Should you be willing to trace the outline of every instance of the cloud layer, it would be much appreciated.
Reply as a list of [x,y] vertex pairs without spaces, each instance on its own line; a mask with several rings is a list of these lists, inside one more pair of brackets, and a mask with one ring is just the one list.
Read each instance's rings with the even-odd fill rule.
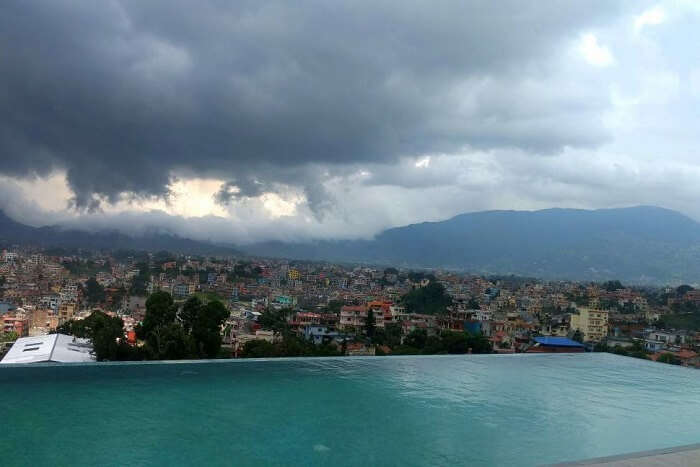
[[[186,221],[165,221],[167,215],[201,218],[195,234],[206,237],[207,225],[219,237],[239,241],[288,235],[295,237],[366,236],[394,224],[446,217],[463,211],[486,208],[529,208],[555,205],[602,206],[643,203],[667,205],[697,215],[686,198],[697,194],[691,185],[672,185],[670,178],[696,173],[698,75],[696,47],[690,47],[699,16],[692,3],[590,2],[322,2],[114,1],[97,3],[65,1],[45,3],[5,1],[0,18],[0,174],[9,182],[0,191],[5,209],[28,221],[55,220],[89,226],[124,223],[116,217],[130,215],[132,224],[155,224],[189,234]],[[58,194],[72,207],[61,209],[38,196],[57,177],[65,181]],[[671,185],[680,191],[676,198],[653,188]]]

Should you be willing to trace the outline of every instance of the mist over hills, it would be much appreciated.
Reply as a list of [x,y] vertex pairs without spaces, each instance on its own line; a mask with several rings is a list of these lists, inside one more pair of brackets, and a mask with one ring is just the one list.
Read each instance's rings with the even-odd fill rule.
[[554,279],[605,280],[615,278],[634,283],[661,283],[694,282],[700,277],[700,224],[678,212],[656,207],[640,206],[629,208],[590,210],[566,209],[549,209],[537,211],[489,211],[461,214],[445,221],[420,223],[386,230],[371,240],[339,241],[321,241],[302,243],[265,242],[246,247],[247,252],[258,255],[400,265],[414,267],[441,267],[480,273],[514,274]]
[[166,250],[183,253],[213,255],[235,255],[243,253],[255,256],[381,264],[419,268],[446,268],[477,273],[512,274],[554,279],[597,280],[619,279],[634,284],[696,282],[700,276],[700,224],[677,212],[657,207],[640,206],[628,208],[592,210],[566,209],[549,209],[537,211],[488,211],[462,214],[440,222],[427,222],[389,229],[370,240],[329,240],[298,243],[270,241],[235,248],[159,233],[137,236],[131,236],[115,231],[90,232],[65,229],[57,226],[33,227],[16,222],[0,211],[0,244],[30,244],[42,246],[94,249],[111,249]]
[[23,245],[34,245],[44,247],[79,248],[89,250],[111,250],[126,249],[152,251],[168,250],[172,252],[205,255],[235,255],[241,253],[234,248],[185,238],[170,234],[156,232],[138,236],[130,236],[115,230],[107,230],[91,232],[54,226],[32,227],[15,221],[0,210],[0,245],[18,244]]

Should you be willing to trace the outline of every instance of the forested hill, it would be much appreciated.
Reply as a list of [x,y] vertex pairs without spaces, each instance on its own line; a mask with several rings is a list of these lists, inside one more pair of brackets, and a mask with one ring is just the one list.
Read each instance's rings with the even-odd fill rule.
[[15,221],[0,210],[0,245],[9,245],[16,244],[46,247],[79,248],[90,250],[98,250],[107,249],[111,250],[126,249],[153,251],[167,250],[173,252],[209,255],[231,255],[240,254],[233,248],[227,247],[181,237],[165,233],[153,233],[145,235],[131,236],[112,230],[93,232],[65,228],[57,226],[32,227]]
[[622,279],[630,283],[656,283],[697,282],[700,278],[700,224],[678,212],[656,207],[640,206],[628,208],[595,210],[551,209],[536,211],[486,211],[459,215],[445,221],[416,224],[386,230],[371,240],[341,241],[323,241],[300,243],[264,242],[247,247],[246,251],[252,254],[303,259],[317,259],[424,267],[442,267],[481,273],[515,274],[547,278],[590,280]]

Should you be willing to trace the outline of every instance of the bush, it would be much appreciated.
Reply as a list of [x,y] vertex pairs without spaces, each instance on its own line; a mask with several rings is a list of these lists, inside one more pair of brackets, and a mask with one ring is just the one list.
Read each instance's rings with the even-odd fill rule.
[[658,357],[657,362],[665,363],[669,364],[678,365],[681,363],[679,358],[671,353],[665,352],[667,353],[663,353]]

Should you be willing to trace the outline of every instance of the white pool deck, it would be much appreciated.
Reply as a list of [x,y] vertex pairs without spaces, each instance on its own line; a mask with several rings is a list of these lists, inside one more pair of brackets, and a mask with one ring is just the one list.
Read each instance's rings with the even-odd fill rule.
[[552,467],[576,466],[603,467],[655,467],[659,466],[672,467],[695,467],[700,466],[700,443],[678,447],[646,451],[616,456],[598,458],[581,461],[556,464]]

